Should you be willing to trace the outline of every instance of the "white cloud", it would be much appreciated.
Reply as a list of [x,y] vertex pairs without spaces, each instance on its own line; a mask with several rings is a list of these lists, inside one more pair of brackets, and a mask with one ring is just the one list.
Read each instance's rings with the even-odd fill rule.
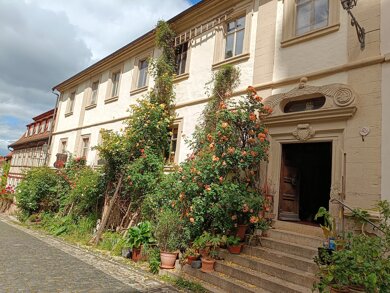
[[54,107],[55,103],[55,96],[51,94],[51,87],[63,81],[88,66],[130,42],[153,28],[159,19],[168,19],[191,6],[186,0],[146,0],[142,1],[130,0],[17,0],[0,0],[0,45],[0,155],[7,151],[4,147],[8,144],[21,136],[31,118]]

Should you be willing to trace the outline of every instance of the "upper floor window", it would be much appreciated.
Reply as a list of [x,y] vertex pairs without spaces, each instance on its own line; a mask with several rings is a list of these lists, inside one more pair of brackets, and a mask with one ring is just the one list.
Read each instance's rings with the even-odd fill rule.
[[90,140],[89,136],[84,136],[86,137],[82,137],[82,144],[81,153],[81,157],[86,158],[87,158],[88,153],[89,149]]
[[186,71],[188,46],[188,42],[186,42],[176,47],[175,51],[176,73],[178,75],[184,74]]
[[328,26],[329,12],[329,0],[296,0],[296,21],[295,32],[297,36],[307,33],[314,30]]
[[34,125],[31,125],[29,131],[29,135],[30,137],[33,133],[34,129]]
[[225,55],[225,59],[228,58],[238,55],[239,55],[243,53],[244,44],[245,30],[245,16],[236,19],[232,21],[228,22],[227,26],[226,35]]
[[[99,85],[99,81],[94,81],[91,86],[91,94],[89,104],[91,105],[95,105],[97,103],[98,89]],[[119,82],[119,77],[118,80]]]
[[137,88],[141,88],[145,86],[146,86],[147,78],[148,64],[148,60],[146,59],[144,59],[139,61],[139,67],[138,65],[139,71],[138,80],[137,84]]
[[46,121],[44,120],[43,122],[42,120],[40,133],[43,133],[45,130],[46,125]]
[[283,26],[282,39],[281,43],[283,47],[291,45],[325,35],[338,30],[340,26],[339,10],[341,5],[339,0],[284,0],[283,9]]
[[119,93],[119,85],[120,75],[120,71],[117,71],[113,73],[111,79],[112,84],[111,93],[111,97],[117,97]]
[[51,131],[53,119],[49,119],[48,123],[47,124],[47,131]]
[[67,113],[71,114],[72,112],[73,114],[75,99],[75,92],[72,92],[70,95],[68,100]]
[[35,134],[38,134],[39,132],[40,127],[40,123],[37,123],[35,127]]

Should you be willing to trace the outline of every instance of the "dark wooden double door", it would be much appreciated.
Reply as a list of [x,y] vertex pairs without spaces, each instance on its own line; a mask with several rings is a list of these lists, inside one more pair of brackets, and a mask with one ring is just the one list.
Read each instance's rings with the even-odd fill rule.
[[288,144],[282,145],[282,158],[280,180],[279,209],[278,216],[279,220],[313,222],[315,214],[320,206],[328,208],[331,179],[331,168],[332,152],[331,143],[303,143],[301,144]]

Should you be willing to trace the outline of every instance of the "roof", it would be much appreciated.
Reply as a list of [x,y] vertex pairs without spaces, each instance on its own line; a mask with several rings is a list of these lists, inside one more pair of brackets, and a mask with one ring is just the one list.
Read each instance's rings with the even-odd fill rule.
[[[54,86],[51,90],[57,90],[61,92],[63,88],[69,85],[73,85],[72,83],[76,81],[85,77],[85,75],[91,74],[92,75],[98,73],[93,71],[110,63],[114,60],[124,55],[132,49],[137,45],[139,45],[143,42],[147,42],[154,35],[155,29],[153,29],[126,45],[117,50],[111,54],[95,63],[83,70],[62,82]],[[194,20],[199,20],[201,17],[199,10],[203,9],[205,13],[209,12],[211,3],[216,7],[220,7],[224,5],[232,5],[241,1],[242,0],[231,0],[227,1],[215,0],[203,0],[198,3],[185,10],[167,21],[168,23],[172,24],[183,20],[183,18],[196,10],[198,10],[194,16]]]
[[39,142],[43,142],[42,144],[47,140],[48,140],[50,136],[50,132],[46,131],[44,133],[40,133],[29,136],[26,137],[24,133],[16,142],[15,142],[9,145],[9,147],[15,148],[16,147],[24,145],[29,145],[27,144],[34,143],[39,144]]

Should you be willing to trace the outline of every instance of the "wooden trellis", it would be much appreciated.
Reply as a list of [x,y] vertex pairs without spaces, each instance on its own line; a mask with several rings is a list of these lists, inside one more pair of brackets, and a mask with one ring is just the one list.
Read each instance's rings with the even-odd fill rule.
[[227,20],[230,14],[233,10],[234,9],[232,9],[225,12],[221,15],[213,19],[198,26],[192,28],[178,35],[175,39],[175,47],[187,42],[193,38],[198,36],[212,29]]

